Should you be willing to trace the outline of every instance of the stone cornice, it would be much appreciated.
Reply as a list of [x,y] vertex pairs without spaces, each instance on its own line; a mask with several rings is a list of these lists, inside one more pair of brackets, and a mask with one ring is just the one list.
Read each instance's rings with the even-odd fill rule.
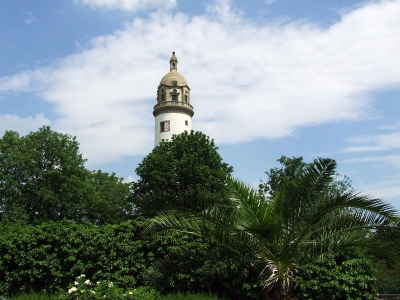
[[164,101],[166,102],[161,102],[154,106],[153,114],[154,116],[155,117],[163,113],[169,113],[167,112],[178,113],[182,113],[187,115],[191,117],[194,115],[193,107],[190,104],[182,102],[176,101]]

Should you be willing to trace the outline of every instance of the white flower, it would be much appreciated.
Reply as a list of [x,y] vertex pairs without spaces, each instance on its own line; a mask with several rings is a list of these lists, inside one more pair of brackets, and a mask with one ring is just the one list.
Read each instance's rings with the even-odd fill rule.
[[113,287],[113,285],[114,287],[113,282],[110,282],[108,285],[109,288]]
[[91,285],[90,280],[88,279],[83,283],[86,285]]
[[97,294],[96,293],[96,292],[92,290],[89,292],[93,295]]
[[74,284],[75,285],[79,285],[79,282],[75,281]]
[[133,293],[131,291],[127,294],[132,295]]
[[69,289],[68,292],[70,294],[78,290],[77,289],[76,287],[73,287]]

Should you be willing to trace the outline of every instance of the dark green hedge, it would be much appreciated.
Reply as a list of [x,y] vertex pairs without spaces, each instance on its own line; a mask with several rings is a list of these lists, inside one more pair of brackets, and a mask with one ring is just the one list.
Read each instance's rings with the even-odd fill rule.
[[371,300],[375,299],[377,292],[376,271],[372,265],[371,261],[363,255],[352,253],[352,256],[340,255],[334,258],[329,255],[318,258],[313,262],[302,266],[300,272],[301,277],[297,278],[300,285],[300,291],[297,299],[306,300],[322,300],[326,299],[339,300],[345,299],[358,300]]
[[145,222],[142,218],[132,222],[128,222],[118,225],[111,225],[100,227],[89,225],[76,224],[71,221],[63,221],[59,223],[47,223],[36,226],[1,226],[2,233],[0,237],[0,294],[12,295],[23,292],[53,292],[59,288],[65,288],[77,276],[83,273],[95,280],[101,280],[106,279],[115,281],[122,285],[134,285],[142,271],[153,261],[154,253],[150,252],[139,237],[139,233]]
[[[114,282],[123,288],[144,285],[144,276],[145,271],[151,270],[151,265],[156,259],[164,257],[171,250],[182,245],[193,250],[193,257],[201,247],[204,251],[209,245],[195,238],[176,233],[157,233],[151,236],[142,236],[141,232],[148,222],[146,218],[141,217],[116,225],[108,225],[101,227],[88,224],[77,224],[71,221],[63,221],[59,223],[44,223],[40,225],[0,225],[0,295],[12,296],[23,293],[38,292],[53,293],[61,289],[65,290],[75,277],[84,274],[93,281],[109,280]],[[203,265],[203,256],[196,261],[181,262],[177,267],[177,272],[161,285],[156,287],[159,291],[170,292],[214,292],[230,297],[234,294],[241,299],[257,297],[259,290],[254,278],[250,278],[248,270],[237,263],[215,265],[216,270],[211,274],[205,274],[202,269]]]

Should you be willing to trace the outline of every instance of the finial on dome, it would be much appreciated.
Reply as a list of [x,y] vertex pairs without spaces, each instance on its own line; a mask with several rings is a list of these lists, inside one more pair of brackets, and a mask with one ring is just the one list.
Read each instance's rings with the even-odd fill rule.
[[177,71],[177,65],[178,61],[175,55],[175,51],[173,51],[172,54],[172,56],[170,60],[170,71],[174,70]]

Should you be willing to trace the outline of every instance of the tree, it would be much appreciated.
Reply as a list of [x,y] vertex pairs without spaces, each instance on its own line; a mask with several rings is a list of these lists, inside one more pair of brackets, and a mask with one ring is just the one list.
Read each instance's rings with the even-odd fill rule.
[[[273,196],[274,192],[280,190],[283,186],[293,184],[295,183],[299,175],[300,177],[307,167],[312,167],[317,160],[312,161],[314,162],[307,163],[303,161],[303,157],[294,157],[290,158],[283,155],[277,161],[281,164],[281,168],[272,168],[264,173],[268,176],[266,183],[261,180],[261,182],[259,185],[259,193],[265,197],[269,197]],[[345,175],[342,180],[342,176],[336,173],[335,178],[330,185],[330,190],[333,192],[338,190],[343,192],[351,188],[351,182],[350,178]]]
[[[195,198],[186,195],[165,197],[156,203],[149,201],[147,209],[159,213],[154,219],[153,224],[146,230],[149,232],[175,229],[205,238],[229,250],[230,255],[217,256],[218,252],[209,254],[210,265],[217,260],[225,260],[234,257],[247,262],[248,267],[259,271],[264,281],[263,295],[268,299],[291,299],[296,292],[295,277],[301,266],[329,253],[333,255],[351,249],[369,249],[383,253],[392,258],[398,258],[400,251],[399,246],[389,240],[369,239],[370,230],[380,227],[392,227],[397,225],[398,219],[396,212],[391,206],[378,199],[359,194],[353,190],[345,191],[331,191],[330,187],[335,178],[336,161],[329,159],[318,159],[311,165],[307,165],[292,183],[275,190],[271,198],[260,197],[258,191],[253,189],[234,179],[229,179],[228,183],[232,190],[231,205],[216,205],[214,201],[200,195]],[[183,246],[155,266],[163,274],[174,264],[176,259],[190,259],[190,251]]]
[[123,178],[119,178],[115,176],[115,173],[109,174],[99,170],[92,172],[89,178],[90,184],[90,196],[86,204],[86,209],[87,219],[94,224],[103,225],[123,222],[131,218],[134,214],[134,206],[132,200],[132,193],[133,183],[128,183],[123,181]]
[[25,136],[20,136],[16,131],[6,131],[4,135],[0,140],[0,220],[9,222],[22,221],[29,223],[39,223],[49,221],[59,221],[65,218],[79,222],[92,222],[97,224],[116,223],[128,219],[132,212],[131,195],[131,184],[124,182],[113,174],[104,173],[100,171],[92,172],[86,169],[84,165],[86,160],[82,158],[76,137],[52,131],[47,125]]
[[154,191],[163,191],[172,190],[176,191],[197,190],[202,190],[212,194],[221,195],[226,189],[225,182],[226,176],[233,172],[233,168],[226,163],[222,162],[222,158],[218,153],[214,141],[209,139],[209,137],[200,132],[192,132],[186,132],[173,136],[170,142],[161,142],[159,146],[155,147],[151,153],[146,156],[136,169],[136,173],[140,178],[135,184],[135,194],[140,195]]
[[65,134],[61,134],[53,131],[48,126],[44,126],[36,132],[32,132],[26,136],[20,136],[16,131],[6,131],[0,142],[0,204],[2,217],[6,216],[10,217],[10,212],[18,210],[26,214],[29,222],[38,222],[50,220],[58,221],[64,218],[75,219],[82,217],[77,214],[88,196],[85,185],[90,174],[84,167],[85,160],[79,152],[79,145],[75,138]]

